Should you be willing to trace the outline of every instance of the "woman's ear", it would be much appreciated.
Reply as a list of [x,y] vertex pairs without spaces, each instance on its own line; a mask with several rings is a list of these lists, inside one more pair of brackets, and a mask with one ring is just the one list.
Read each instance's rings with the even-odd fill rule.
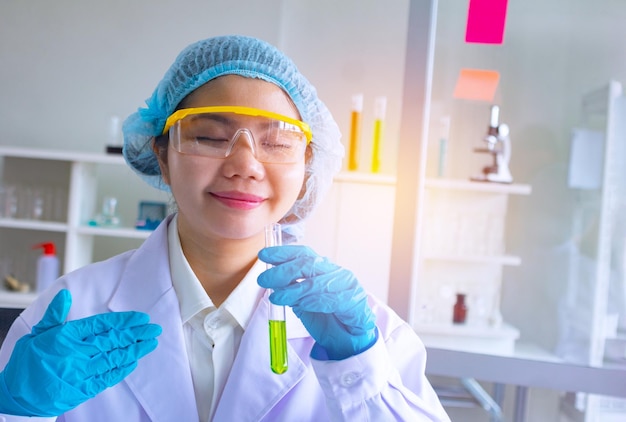
[[158,161],[162,179],[165,184],[170,185],[168,158],[167,154],[168,152],[168,141],[161,136],[152,139],[151,144],[152,149]]

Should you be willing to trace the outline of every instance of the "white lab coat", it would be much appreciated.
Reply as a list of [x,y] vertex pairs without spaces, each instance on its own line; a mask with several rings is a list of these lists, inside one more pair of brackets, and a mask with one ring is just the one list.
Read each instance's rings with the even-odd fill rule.
[[[274,375],[269,368],[268,316],[268,302],[265,296],[256,309],[244,334],[230,374],[215,412],[214,421],[258,422],[301,421],[450,421],[424,374],[426,355],[425,348],[412,329],[385,305],[372,298],[371,305],[377,316],[379,340],[372,348],[356,356],[340,361],[313,361],[309,354],[314,341],[293,313],[289,313],[287,322],[289,370],[283,375]],[[178,300],[172,284],[168,259],[167,220],[136,250],[127,252],[103,262],[92,264],[64,276],[27,308],[13,325],[0,351],[0,367],[4,367],[17,340],[39,321],[52,297],[62,288],[70,289],[73,300],[68,319],[75,319],[103,312],[135,310],[149,313],[152,322],[161,324],[163,331],[156,350],[140,360],[136,369],[123,381],[61,416],[56,420],[71,422],[125,422],[146,421],[185,422],[198,420],[192,380],[186,351]],[[5,415],[5,421],[34,420]]]

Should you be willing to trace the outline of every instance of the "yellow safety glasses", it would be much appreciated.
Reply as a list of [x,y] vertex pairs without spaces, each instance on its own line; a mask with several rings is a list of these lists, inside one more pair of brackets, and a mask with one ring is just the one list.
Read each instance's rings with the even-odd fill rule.
[[175,112],[167,119],[163,133],[169,133],[170,143],[176,151],[186,154],[220,158],[224,158],[230,155],[237,141],[241,136],[245,136],[257,160],[268,163],[291,163],[296,162],[303,157],[306,146],[311,141],[312,133],[308,124],[286,116],[260,109],[236,106],[217,106],[181,109]]

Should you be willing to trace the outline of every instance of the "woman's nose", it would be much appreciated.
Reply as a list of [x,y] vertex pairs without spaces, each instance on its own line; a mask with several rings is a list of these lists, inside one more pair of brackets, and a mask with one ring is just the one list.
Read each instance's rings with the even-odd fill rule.
[[246,178],[252,178],[259,179],[263,178],[265,167],[256,157],[256,149],[252,134],[246,129],[240,129],[235,135],[231,144],[226,154],[223,167],[224,175],[228,177],[233,177],[238,176]]
[[[239,129],[235,134],[232,139],[228,149],[225,155],[227,157],[231,155],[238,145],[241,147],[245,147],[246,144],[252,153],[256,158],[257,153],[255,144],[253,136],[251,132],[247,129]],[[238,142],[242,139],[245,140],[242,142]]]

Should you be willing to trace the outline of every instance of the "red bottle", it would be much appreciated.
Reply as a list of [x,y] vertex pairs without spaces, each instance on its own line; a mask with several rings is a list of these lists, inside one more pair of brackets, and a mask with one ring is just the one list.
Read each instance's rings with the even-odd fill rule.
[[458,324],[466,323],[465,322],[467,314],[467,307],[465,303],[465,294],[456,294],[456,302],[453,308],[453,323]]

